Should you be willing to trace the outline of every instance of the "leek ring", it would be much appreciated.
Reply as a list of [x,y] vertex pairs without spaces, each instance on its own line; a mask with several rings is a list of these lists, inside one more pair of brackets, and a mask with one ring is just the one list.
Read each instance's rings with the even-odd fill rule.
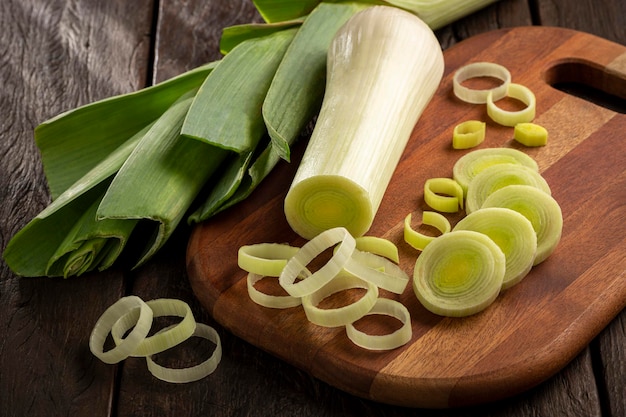
[[376,314],[382,314],[391,316],[396,318],[402,322],[402,326],[397,330],[392,333],[384,335],[370,335],[355,328],[354,323],[346,324],[346,333],[349,339],[356,345],[369,350],[391,350],[404,345],[412,338],[412,332],[410,314],[407,308],[401,303],[392,299],[382,298],[378,298],[374,305],[367,315]]
[[[468,103],[477,104],[485,104],[488,100],[490,94],[494,100],[498,100],[506,96],[508,87],[511,82],[511,75],[508,69],[501,65],[490,62],[478,62],[465,65],[456,71],[453,78],[453,93],[460,99]],[[471,89],[462,85],[464,81],[477,77],[491,77],[499,79],[503,83],[494,88],[479,90],[475,89]]]
[[276,296],[264,293],[255,288],[255,283],[266,277],[262,275],[250,272],[247,276],[247,288],[249,296],[254,302],[264,307],[280,309],[289,308],[298,306],[302,304],[301,298],[288,295],[280,296]]
[[499,100],[490,92],[487,97],[487,112],[490,118],[497,123],[504,126],[514,126],[519,123],[530,122],[534,119],[536,110],[536,99],[532,91],[528,87],[518,84],[512,83],[508,85],[507,96],[521,101],[527,106],[523,109],[518,111],[509,111],[499,108],[493,101]]

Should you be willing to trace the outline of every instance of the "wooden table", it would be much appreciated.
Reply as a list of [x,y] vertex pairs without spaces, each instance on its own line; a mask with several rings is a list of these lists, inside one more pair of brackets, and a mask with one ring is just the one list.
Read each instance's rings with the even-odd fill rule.
[[[622,312],[579,356],[557,375],[528,392],[504,401],[465,409],[443,410],[406,409],[368,401],[342,393],[222,330],[200,306],[191,291],[185,268],[185,252],[190,230],[181,227],[158,256],[135,272],[117,268],[72,279],[18,278],[1,262],[0,268],[0,416],[146,416],[150,415],[271,416],[383,416],[626,416],[626,312]],[[50,202],[33,133],[35,125],[69,108],[150,85],[219,57],[218,44],[222,27],[260,20],[250,0],[104,0],[1,0],[0,7],[0,247],[3,251],[11,237]],[[216,373],[198,382],[175,386],[152,378],[142,359],[129,359],[117,366],[102,364],[88,349],[89,332],[104,309],[126,294],[136,294],[146,300],[165,297],[180,298],[190,303],[198,321],[214,325],[221,334],[224,354]],[[528,25],[562,26],[589,32],[626,45],[626,7],[623,0],[535,0],[504,0],[436,32],[444,49],[470,36],[498,28]],[[178,352],[182,364],[202,357],[201,345]]]

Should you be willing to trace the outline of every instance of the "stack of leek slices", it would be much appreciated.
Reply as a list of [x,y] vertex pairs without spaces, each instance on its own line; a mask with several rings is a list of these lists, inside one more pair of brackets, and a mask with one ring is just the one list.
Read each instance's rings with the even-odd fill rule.
[[[369,350],[388,350],[397,348],[407,343],[412,335],[410,315],[406,307],[394,299],[381,297],[379,288],[397,294],[402,294],[410,278],[397,264],[399,260],[397,247],[391,241],[371,236],[354,237],[343,226],[323,231],[301,247],[295,247],[284,244],[261,243],[240,247],[238,255],[238,265],[247,272],[248,293],[252,301],[267,308],[283,308],[302,307],[309,322],[319,326],[334,328],[343,327],[348,338],[356,345]],[[373,335],[361,329],[357,322],[366,316],[380,314],[392,316],[402,323],[399,329],[383,335]],[[321,307],[322,301],[336,294],[344,294],[349,302],[336,307],[328,308]],[[333,249],[332,256],[321,266],[312,272],[309,268],[327,249]],[[263,291],[255,286],[260,280],[272,280],[275,288],[277,283],[279,291]],[[363,290],[360,296],[350,297],[346,292],[357,289]]]
[[[435,226],[442,234],[437,237],[424,236],[410,228],[410,217],[405,218],[405,240],[421,252],[416,262],[413,285],[416,296],[425,307],[436,314],[455,317],[460,317],[478,313],[491,304],[502,290],[509,288],[520,282],[532,268],[547,259],[554,251],[561,237],[563,222],[560,206],[552,196],[548,184],[539,173],[536,162],[522,152],[511,148],[485,148],[467,153],[454,164],[452,181],[456,181],[465,199],[466,215],[452,228],[447,218],[424,211],[423,223]],[[449,205],[447,201],[431,200],[426,202],[435,210],[444,212]],[[440,188],[436,191],[448,194],[447,199],[459,199],[459,193]]]
[[[183,301],[175,299],[156,299],[145,302],[138,296],[127,296],[120,299],[105,310],[96,323],[90,336],[89,343],[90,351],[98,358],[108,364],[115,364],[129,357],[145,357],[148,369],[152,375],[161,380],[173,383],[189,383],[203,378],[214,372],[221,360],[222,351],[220,338],[215,329],[208,325],[196,322],[190,307]],[[191,337],[199,337],[209,340],[214,346],[212,353],[207,359],[199,364],[186,368],[170,368],[159,364],[154,360],[153,356],[179,345]],[[149,334],[153,326],[153,319],[162,316],[180,317],[179,323],[161,329],[151,336]],[[105,351],[108,335],[112,336],[115,346]]]

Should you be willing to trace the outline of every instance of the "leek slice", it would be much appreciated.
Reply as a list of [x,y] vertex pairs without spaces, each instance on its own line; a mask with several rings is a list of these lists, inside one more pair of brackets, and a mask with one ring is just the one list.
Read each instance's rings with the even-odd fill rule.
[[366,315],[378,314],[391,316],[401,321],[402,325],[399,329],[391,333],[383,335],[371,335],[356,329],[353,322],[346,325],[346,333],[349,339],[356,345],[365,349],[378,351],[383,350],[391,350],[402,346],[409,342],[412,336],[412,330],[409,310],[404,305],[397,301],[385,298],[378,298],[372,308]]
[[536,171],[539,171],[536,161],[525,153],[516,149],[510,148],[482,148],[484,149],[472,150],[459,158],[453,167],[453,179],[460,185],[465,195],[467,194],[468,185],[476,175],[485,169],[491,166],[504,163],[515,164],[526,166]]
[[485,122],[474,120],[469,120],[459,124],[454,127],[452,145],[454,149],[469,149],[477,146],[483,142],[485,138],[486,128]]
[[[187,383],[199,380],[213,373],[221,361],[222,355],[222,351],[221,340],[216,330],[210,326],[198,322],[192,336],[204,338],[214,343],[215,347],[210,357],[200,364],[186,368],[170,368],[159,365],[153,360],[151,356],[146,356],[147,367],[151,374],[162,381],[173,383]],[[170,329],[166,328],[161,331],[167,332]]]
[[322,102],[326,77],[326,59],[329,46],[334,35],[350,17],[367,6],[359,3],[320,3],[306,18],[295,36],[278,68],[263,104],[262,113],[276,153],[285,160],[290,161],[290,147],[304,128],[318,112]]
[[[248,294],[252,301],[262,306],[269,308],[282,309],[294,307],[298,306],[302,304],[302,297],[295,297],[288,295],[273,295],[264,293],[256,289],[255,284],[261,280],[267,277],[262,275],[250,272],[247,276],[247,288]],[[268,276],[271,278],[276,278],[273,276]]]
[[369,252],[365,252],[355,249],[351,257],[344,267],[345,271],[375,285],[380,288],[384,289],[397,294],[401,294],[404,290],[409,280],[408,275],[396,264],[386,258]]
[[[466,102],[476,104],[483,104],[488,102],[490,97],[494,100],[498,100],[503,98],[507,95],[508,87],[511,82],[511,75],[508,69],[502,65],[490,62],[475,62],[463,66],[456,71],[453,77],[453,91],[456,97]],[[503,82],[494,88],[478,90],[465,87],[462,83],[469,79],[479,77],[491,77],[499,79]]]
[[498,164],[485,169],[473,178],[468,187],[466,201],[466,211],[468,214],[482,207],[483,203],[488,196],[499,189],[509,185],[529,185],[535,187],[548,194],[552,194],[548,183],[538,172],[532,169],[521,165],[511,164]]
[[260,244],[247,245],[240,247],[238,251],[238,266],[245,271],[263,276],[279,277],[288,260],[294,256],[301,248],[285,244],[267,243],[258,243]]
[[449,213],[454,213],[459,211],[459,208],[463,208],[464,195],[462,187],[454,179],[448,178],[430,178],[425,182],[424,189],[424,199],[427,205],[437,211]]
[[533,264],[536,265],[542,262],[554,252],[562,235],[563,221],[562,212],[558,202],[550,195],[537,188],[526,185],[510,185],[495,192],[486,199],[481,207],[505,207],[516,211],[522,214],[530,221],[537,236],[537,252]]
[[521,214],[511,209],[496,207],[482,208],[466,216],[457,223],[454,230],[470,230],[482,233],[491,238],[499,247],[505,255],[506,263],[505,273],[503,278],[502,289],[506,289],[520,282],[532,268],[535,259],[537,248],[537,237],[533,227],[529,220]]
[[[337,227],[323,232],[316,236],[301,247],[294,256],[290,258],[279,276],[279,283],[291,296],[300,297],[313,293],[333,279],[346,265],[350,259],[356,247],[355,240],[346,228]],[[340,245],[326,264],[309,276],[297,283],[296,280],[310,262],[326,250],[338,244]]]
[[267,130],[259,112],[274,75],[290,43],[297,32],[297,27],[276,32],[265,37],[246,40],[240,44],[222,59],[200,88],[187,115],[181,131],[183,136],[205,142],[214,146],[240,153],[253,151]]
[[[144,357],[159,353],[171,348],[181,343],[193,335],[196,327],[194,316],[188,304],[180,300],[174,299],[159,298],[145,302],[146,304],[153,312],[153,318],[166,316],[181,317],[181,321],[174,325],[168,326],[167,330],[160,331],[156,334],[145,338],[141,342],[130,355],[134,357]],[[141,313],[140,308],[134,308],[117,320],[111,329],[111,335],[116,345],[119,345],[125,341],[124,335],[127,331],[135,326]]]
[[[436,238],[436,236],[431,236],[418,232],[411,227],[412,217],[411,212],[405,217],[404,224],[404,239],[409,245],[418,250],[423,251],[426,246]],[[451,225],[448,219],[440,213],[429,211],[424,211],[422,214],[422,223],[426,225],[432,226],[439,230],[442,235],[451,231]]]
[[328,77],[325,94],[318,119],[304,155],[285,199],[284,209],[289,224],[296,233],[308,239],[329,228],[346,227],[354,237],[362,236],[370,227],[389,182],[417,120],[435,92],[443,73],[443,56],[437,39],[425,23],[409,13],[392,7],[374,6],[357,13],[336,33],[328,52]]
[[534,119],[536,111],[536,99],[533,93],[528,87],[519,84],[509,83],[507,90],[507,96],[518,100],[522,102],[527,106],[524,109],[516,111],[509,111],[501,109],[493,102],[499,99],[491,92],[487,95],[487,112],[490,118],[496,122],[504,126],[514,126],[519,123],[530,122]]
[[361,236],[356,238],[356,249],[364,252],[368,252],[385,257],[399,264],[399,259],[398,248],[394,243],[387,239],[375,236]]
[[[127,296],[120,299],[105,310],[105,311],[97,321],[90,335],[89,344],[90,350],[94,355],[107,364],[112,364],[117,363],[125,359],[131,355],[143,341],[151,329],[153,317],[153,311],[142,299],[136,296]],[[116,322],[134,308],[139,308],[139,313],[137,316],[137,320],[132,331],[118,344],[113,348],[105,352],[104,347],[107,337]]]
[[[359,319],[369,312],[375,304],[378,297],[378,290],[377,286],[352,275],[341,273],[328,283],[318,290],[302,298],[302,305],[308,320],[317,325],[325,327],[337,327],[344,326]],[[335,308],[321,308],[318,306],[321,301],[333,294],[353,288],[361,288],[366,290],[365,294],[357,300],[347,305]]]
[[462,317],[478,313],[490,305],[497,297],[501,289],[506,267],[505,255],[495,242],[485,234],[473,231],[459,230],[444,234],[426,246],[416,261],[413,284],[415,294],[425,308],[438,315],[454,317]]
[[544,127],[537,124],[528,122],[529,123],[519,123],[514,126],[514,139],[518,142],[526,146],[531,147],[545,146],[547,144],[548,136],[548,132]]

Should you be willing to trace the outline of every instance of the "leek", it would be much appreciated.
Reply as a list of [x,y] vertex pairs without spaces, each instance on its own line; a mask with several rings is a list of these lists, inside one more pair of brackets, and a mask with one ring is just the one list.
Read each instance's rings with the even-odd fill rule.
[[413,15],[395,8],[376,6],[357,13],[337,32],[329,49],[326,91],[318,119],[304,155],[285,199],[284,208],[287,219],[294,231],[306,238],[311,238],[325,230],[340,226],[347,228],[354,237],[361,236],[369,229],[384,193],[416,122],[437,88],[443,73],[443,55],[438,42],[430,28]]

